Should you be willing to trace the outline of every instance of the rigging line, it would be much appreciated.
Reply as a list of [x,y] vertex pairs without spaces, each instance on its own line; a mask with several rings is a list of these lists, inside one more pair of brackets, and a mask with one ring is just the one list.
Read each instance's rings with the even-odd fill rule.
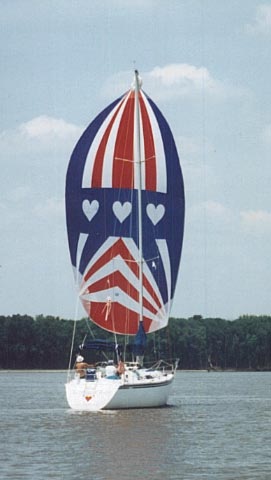
[[[95,339],[95,336],[91,328],[91,325],[88,319],[89,318],[85,318],[85,322],[90,333],[92,338]],[[108,358],[104,352],[103,351],[101,352],[103,356],[106,360],[107,362],[108,360]]]
[[122,161],[125,162],[134,163],[134,160],[132,159],[123,158],[119,157],[114,157],[114,160]]
[[[112,323],[114,336],[115,344],[116,345],[118,344],[116,330],[115,326],[115,322],[114,307],[112,310]],[[117,360],[119,360],[118,358],[118,354],[116,350],[117,358]]]
[[[115,160],[126,162],[135,163],[139,163],[139,162],[133,159],[130,159],[118,157],[114,157]],[[140,163],[143,163],[153,159],[157,157],[154,155],[151,156],[147,158],[142,160]]]
[[155,358],[156,359],[157,359],[157,355],[156,342],[156,334],[157,333],[153,332],[153,350]]
[[156,158],[156,155],[153,155],[149,157],[144,160],[143,161],[143,162],[147,162],[148,161]]
[[69,380],[71,368],[71,364],[73,351],[74,345],[75,336],[76,328],[76,323],[78,319],[79,298],[78,294],[76,298],[75,312],[74,319],[73,332],[71,345],[69,361],[67,377],[68,382]]
[[[116,331],[115,324],[114,305],[114,301],[112,301],[111,297],[108,297],[107,301],[103,310],[102,311],[103,313],[105,309],[105,320],[107,321],[110,315],[111,315],[112,320],[112,324],[115,342],[115,346],[116,345],[118,344]],[[110,289],[111,288],[110,281],[111,280],[107,279],[108,288]],[[103,354],[108,361],[108,359],[103,351]]]
[[[202,138],[201,143],[202,152],[203,174],[203,193],[202,195],[204,204],[203,221],[203,268],[204,284],[203,289],[204,301],[204,305],[205,315],[207,314],[208,308],[208,294],[207,277],[208,279],[207,270],[207,233],[208,235],[207,212],[206,208],[207,200],[207,181],[206,158],[206,109],[207,105],[206,102],[207,100],[205,95],[206,85],[205,76],[203,73],[201,84],[201,118],[202,116],[201,135]],[[205,12],[203,4],[201,4],[201,54],[203,65],[205,61]]]
[[[154,260],[161,257],[159,256],[161,255],[156,255],[156,256],[145,259],[145,258],[142,259],[143,263],[147,264],[147,262]],[[124,260],[126,264],[127,263],[139,263],[137,262],[139,261],[130,259],[122,258],[118,260]]]
[[88,318],[85,318],[85,322],[90,333],[92,338],[95,339],[95,336],[91,328],[90,323],[88,320]]

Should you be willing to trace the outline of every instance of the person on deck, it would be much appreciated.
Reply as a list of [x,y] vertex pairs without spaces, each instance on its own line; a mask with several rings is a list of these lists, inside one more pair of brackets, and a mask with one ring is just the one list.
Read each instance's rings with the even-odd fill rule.
[[84,357],[79,354],[76,358],[75,369],[78,374],[79,374],[80,378],[84,378],[86,373],[86,369],[90,366],[85,362],[84,361]]

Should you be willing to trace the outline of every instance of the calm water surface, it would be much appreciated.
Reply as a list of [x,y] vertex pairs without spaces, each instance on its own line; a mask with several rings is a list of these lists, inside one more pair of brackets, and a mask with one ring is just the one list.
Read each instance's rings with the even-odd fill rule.
[[177,375],[168,407],[160,409],[134,410],[92,413],[77,413],[70,410],[66,403],[64,388],[66,373],[0,372],[0,393],[1,439],[0,453],[1,467],[0,479],[23,479],[44,480],[48,479],[131,480],[188,480],[197,479],[220,480],[271,480],[271,373],[229,373],[181,372]]

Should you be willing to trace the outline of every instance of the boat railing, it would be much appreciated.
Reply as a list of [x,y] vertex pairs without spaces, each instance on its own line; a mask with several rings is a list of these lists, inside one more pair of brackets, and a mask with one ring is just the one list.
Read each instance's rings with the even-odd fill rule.
[[[84,379],[88,381],[94,381],[100,378],[108,377],[113,375],[113,368],[116,370],[115,377],[117,376],[117,367],[111,363],[105,362],[104,361],[89,365],[85,363],[80,365],[75,365],[74,372],[75,378],[80,379]],[[125,371],[132,371],[136,372],[140,370],[145,370],[146,374],[150,374],[155,371],[158,371],[164,375],[171,373],[175,373],[178,367],[179,359],[177,359],[174,364],[163,360],[159,360],[156,362],[151,364],[147,364],[143,366],[136,362],[124,362]],[[69,372],[68,379],[71,380],[72,376],[72,372]],[[108,372],[108,367],[112,368],[112,372]]]
[[146,369],[146,371],[151,371],[156,370],[161,371],[166,374],[170,372],[173,373],[176,371],[178,364],[178,359],[174,364],[161,359],[162,360],[159,360]]

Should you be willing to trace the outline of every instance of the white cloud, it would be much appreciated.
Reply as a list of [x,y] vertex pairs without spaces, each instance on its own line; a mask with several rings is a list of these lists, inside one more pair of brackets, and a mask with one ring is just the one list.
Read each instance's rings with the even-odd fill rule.
[[216,87],[216,83],[210,74],[207,68],[203,67],[196,67],[192,65],[186,64],[179,64],[170,64],[163,67],[158,66],[148,73],[148,76],[153,79],[159,81],[160,84],[166,87],[177,87],[181,89],[184,94],[191,90],[207,88],[207,89]]
[[48,139],[48,137],[55,138],[64,139],[77,135],[81,132],[81,128],[73,124],[67,123],[62,119],[58,119],[44,115],[35,118],[27,122],[20,125],[18,131],[22,136],[26,136],[29,138]]
[[72,150],[82,132],[82,128],[64,121],[64,120],[46,116],[41,116],[21,124],[16,128],[4,131],[0,136],[1,156],[9,161],[3,162],[1,175],[2,225],[9,231],[14,223],[17,229],[19,224],[25,229],[35,217],[36,222],[41,222],[45,219],[51,219],[57,221],[64,216],[64,206],[63,202],[66,170]]
[[[199,67],[184,63],[174,63],[163,66],[155,66],[152,70],[145,72],[139,72],[143,82],[143,90],[147,92],[153,99],[158,100],[173,99],[179,97],[197,97],[202,94],[207,95],[209,94],[216,98],[247,94],[243,89],[222,82],[215,78],[207,68],[203,66]],[[109,99],[119,96],[128,90],[133,82],[133,75],[131,71],[124,71],[117,74],[108,79],[103,87],[102,94]]]
[[257,7],[256,12],[255,20],[251,24],[247,24],[246,27],[247,32],[253,34],[261,33],[266,34],[271,33],[271,5],[269,4],[262,4]]
[[82,133],[83,129],[82,127],[66,122],[62,119],[55,118],[43,115],[21,124],[17,128],[3,131],[0,135],[0,145],[2,152],[12,152],[21,153],[25,150],[33,152],[33,149],[38,150],[39,152],[43,151],[71,149],[74,144]]
[[216,201],[208,200],[199,204],[195,205],[190,209],[191,215],[194,221],[200,218],[210,226],[215,230],[219,228],[234,230],[236,233],[241,230],[247,234],[252,234],[256,236],[271,233],[271,212],[264,210],[246,210],[239,212],[235,211]]
[[250,210],[248,211],[243,211],[240,213],[242,226],[248,231],[256,235],[261,234],[267,233],[271,233],[271,212],[263,210]]

